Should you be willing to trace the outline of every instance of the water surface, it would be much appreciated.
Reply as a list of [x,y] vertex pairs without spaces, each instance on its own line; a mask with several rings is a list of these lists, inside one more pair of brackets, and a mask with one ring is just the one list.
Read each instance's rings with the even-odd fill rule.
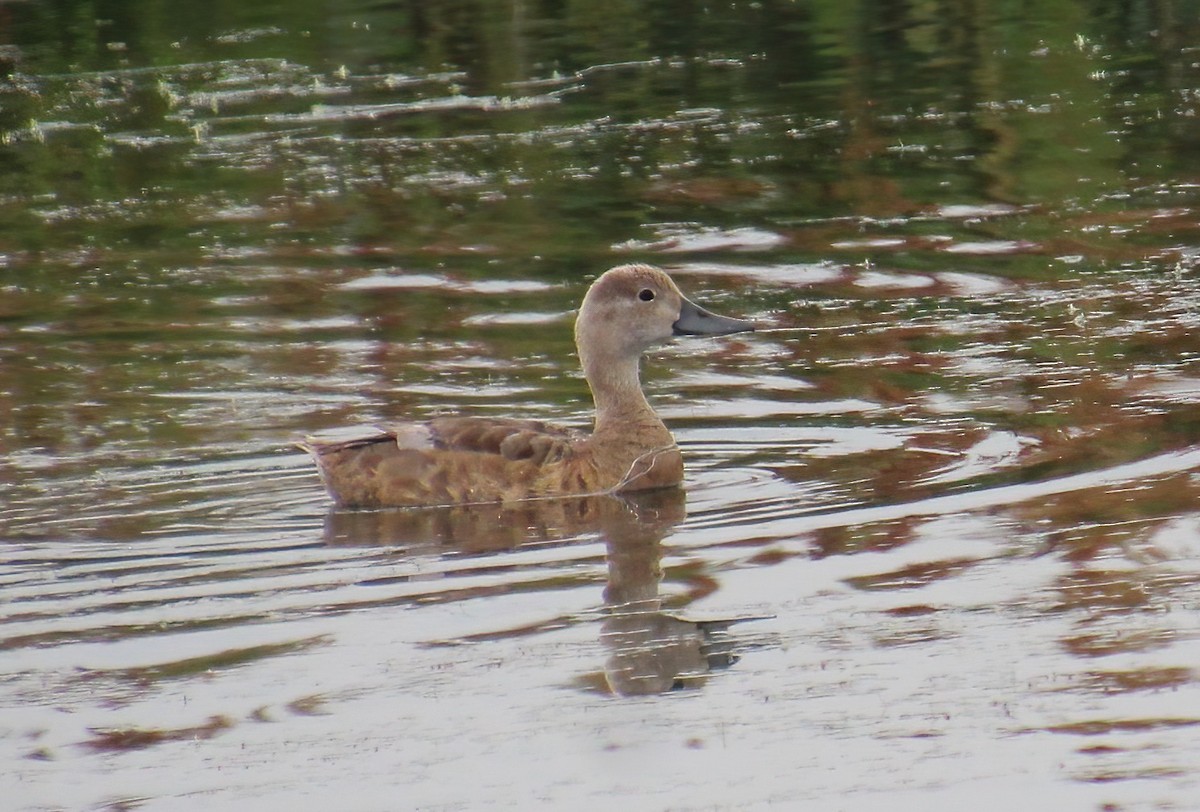
[[[657,3],[619,9],[584,3],[262,4],[187,9],[148,0],[105,12],[88,2],[0,4],[0,739],[12,809],[381,808],[785,808],[1186,809],[1200,791],[1200,492],[1197,88],[1197,16],[1189,3],[969,5]],[[538,417],[586,427],[591,406],[571,348],[571,314],[592,277],[626,260],[662,264],[696,301],[767,326],[756,335],[676,342],[647,358],[645,387],[683,446],[689,476],[682,491],[465,510],[332,512],[308,460],[289,444],[308,431],[460,412]]]

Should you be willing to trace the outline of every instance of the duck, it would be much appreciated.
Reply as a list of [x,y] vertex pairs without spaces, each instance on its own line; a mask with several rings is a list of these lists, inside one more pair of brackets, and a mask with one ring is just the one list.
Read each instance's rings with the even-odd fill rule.
[[679,336],[717,336],[754,331],[754,321],[718,315],[690,301],[663,269],[645,264],[625,264],[603,272],[589,287],[576,314],[574,333],[577,354],[596,409],[591,433],[539,420],[452,415],[365,429],[361,433],[329,439],[310,435],[297,445],[312,456],[326,490],[338,508],[417,507],[519,502],[524,500],[632,492],[681,486],[684,473],[682,456],[672,434],[645,397],[640,380],[640,360],[646,351]]

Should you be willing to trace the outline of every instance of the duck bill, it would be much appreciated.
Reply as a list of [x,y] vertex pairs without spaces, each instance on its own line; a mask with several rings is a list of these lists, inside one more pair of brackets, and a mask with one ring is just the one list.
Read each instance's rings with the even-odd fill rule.
[[692,335],[723,335],[756,330],[752,321],[722,316],[709,311],[684,298],[679,317],[673,324],[673,332],[675,336]]

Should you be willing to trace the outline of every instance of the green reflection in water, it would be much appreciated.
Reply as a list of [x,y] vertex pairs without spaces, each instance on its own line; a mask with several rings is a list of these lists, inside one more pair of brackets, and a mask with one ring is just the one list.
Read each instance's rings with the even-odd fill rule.
[[[1175,95],[1192,69],[1176,45],[1188,30],[1178,21],[1164,34],[1133,26],[1142,47],[1129,44],[1130,19],[1098,13],[1082,2],[1044,3],[1034,21],[1020,4],[850,3],[649,3],[622,10],[590,3],[449,2],[386,10],[318,3],[218,4],[201,14],[158,1],[109,6],[90,3],[19,4],[10,8],[8,82],[3,115],[5,223],[15,246],[32,251],[65,244],[141,248],[166,245],[198,253],[211,244],[264,245],[282,219],[290,241],[381,241],[415,252],[433,237],[455,245],[476,234],[511,256],[525,252],[531,236],[558,256],[592,256],[645,221],[778,222],[843,214],[897,217],[945,199],[1001,201],[1093,210],[1104,195],[1125,190],[1127,174],[1160,181],[1191,155],[1179,147],[1194,131],[1185,98]],[[268,207],[258,219],[206,224],[205,214],[226,205]],[[1136,152],[1124,142],[1136,130]]]

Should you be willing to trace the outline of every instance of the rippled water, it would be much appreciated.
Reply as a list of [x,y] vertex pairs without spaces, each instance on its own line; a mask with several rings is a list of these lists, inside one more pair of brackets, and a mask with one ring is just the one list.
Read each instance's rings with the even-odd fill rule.
[[[145,1],[134,16],[97,17],[86,4],[0,4],[0,409],[0,743],[4,806],[15,809],[407,808],[882,809],[1188,809],[1200,795],[1200,418],[1197,111],[1196,24],[1182,6],[1129,4],[1124,17],[1080,3],[1046,3],[1042,20],[1005,7],[962,17],[919,6],[885,13],[866,4],[649,4],[640,16],[581,4],[468,3],[328,9],[300,2],[196,13]],[[309,430],[454,412],[528,415],[586,427],[591,409],[570,341],[571,311],[600,270],[631,259],[664,265],[695,300],[766,325],[756,335],[674,342],[646,360],[646,389],[683,446],[689,478],[681,491],[473,509],[332,512],[308,459],[289,444]]]

